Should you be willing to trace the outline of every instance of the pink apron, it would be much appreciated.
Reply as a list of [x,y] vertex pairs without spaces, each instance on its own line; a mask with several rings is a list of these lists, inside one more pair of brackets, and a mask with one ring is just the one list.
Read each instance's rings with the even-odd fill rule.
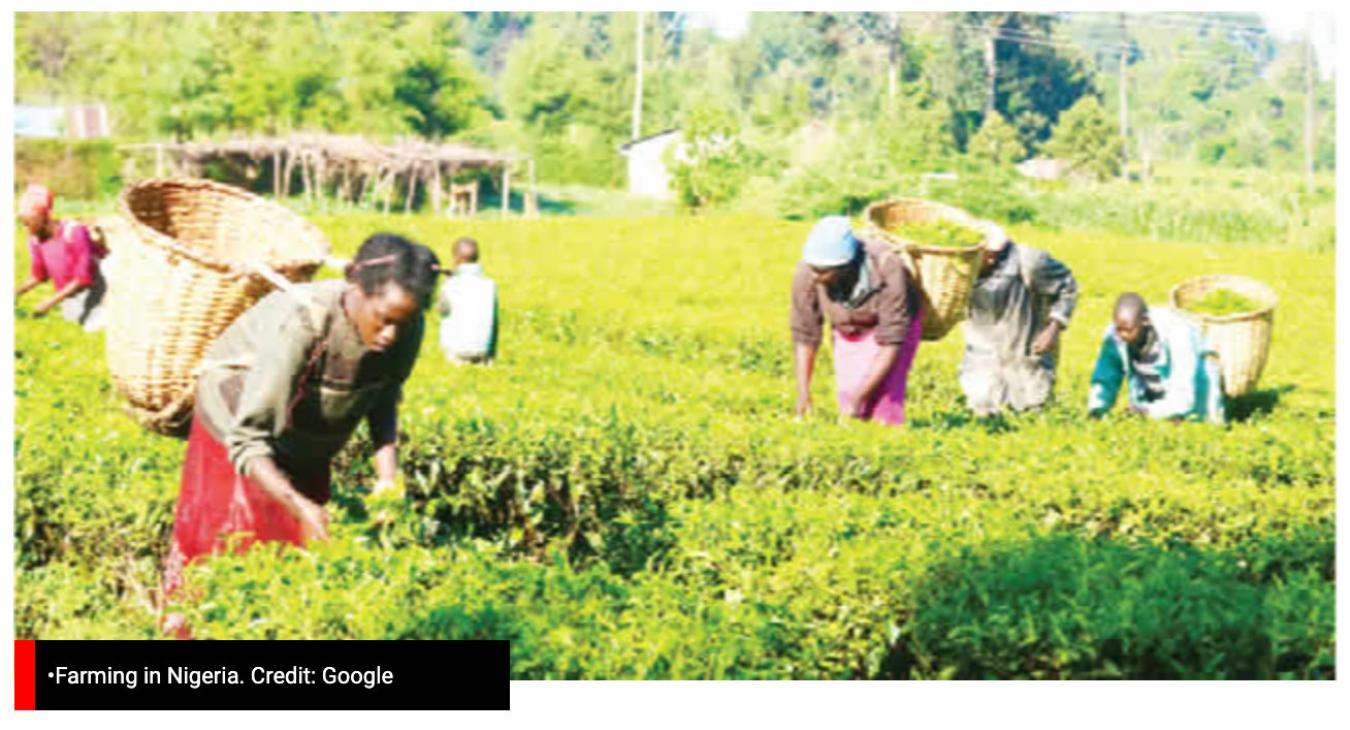
[[[912,319],[895,364],[875,395],[862,407],[863,419],[895,425],[903,425],[908,375],[913,362],[922,336],[922,317],[916,314]],[[844,334],[832,327],[833,334],[833,353],[839,406],[842,413],[849,396],[863,384],[881,347],[876,341],[874,328],[852,336]]]

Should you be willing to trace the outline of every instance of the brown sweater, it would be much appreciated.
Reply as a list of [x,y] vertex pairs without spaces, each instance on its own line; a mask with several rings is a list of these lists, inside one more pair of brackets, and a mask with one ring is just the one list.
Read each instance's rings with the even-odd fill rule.
[[919,298],[917,290],[913,288],[911,278],[899,255],[887,245],[863,240],[864,252],[870,263],[875,286],[880,288],[856,309],[850,309],[831,298],[825,287],[816,285],[810,266],[800,262],[794,273],[791,293],[790,326],[794,342],[819,346],[822,336],[823,319],[828,318],[832,325],[843,333],[852,335],[874,328],[878,345],[902,345],[913,317],[918,316]]
[[196,391],[196,414],[214,437],[224,445],[235,468],[243,474],[250,459],[269,455],[291,474],[325,470],[363,418],[396,408],[403,384],[411,372],[421,345],[424,324],[421,315],[384,353],[367,349],[340,303],[346,281],[330,280],[297,286],[315,305],[310,309],[288,293],[275,292],[262,299],[227,328],[206,353]]

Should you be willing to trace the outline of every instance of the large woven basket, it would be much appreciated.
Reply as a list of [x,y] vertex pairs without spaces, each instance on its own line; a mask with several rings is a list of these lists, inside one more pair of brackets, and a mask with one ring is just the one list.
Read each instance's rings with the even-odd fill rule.
[[[1172,288],[1169,296],[1172,307],[1196,322],[1218,356],[1225,393],[1234,398],[1247,394],[1258,382],[1268,359],[1277,296],[1271,288],[1257,280],[1235,275],[1207,275],[1185,281]],[[1252,312],[1219,316],[1188,311],[1190,306],[1216,289],[1226,289],[1249,299],[1258,305],[1258,309]]]
[[138,422],[157,433],[182,436],[190,422],[196,375],[194,371],[209,345],[235,318],[273,288],[255,272],[262,264],[291,282],[310,280],[330,248],[327,240],[318,228],[281,206],[240,189],[206,180],[152,179],[124,188],[118,204],[130,235],[119,241],[114,254],[118,281],[110,288],[106,348],[113,384]]
[[[964,210],[936,202],[913,198],[901,198],[874,202],[864,212],[864,236],[890,244],[900,252],[919,289],[923,307],[923,340],[939,340],[966,317],[974,282],[980,270],[983,253],[987,245],[993,244],[992,237],[1003,235],[1002,230],[987,222],[978,220]],[[943,220],[986,232],[986,241],[975,246],[959,248],[925,246],[896,234],[893,229],[902,224],[933,222]]]

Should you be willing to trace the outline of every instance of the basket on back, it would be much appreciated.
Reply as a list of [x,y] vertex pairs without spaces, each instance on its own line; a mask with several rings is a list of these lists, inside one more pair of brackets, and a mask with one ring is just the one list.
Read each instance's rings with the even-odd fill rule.
[[[1226,395],[1236,398],[1248,393],[1257,383],[1268,359],[1277,296],[1271,288],[1257,280],[1235,275],[1207,275],[1185,281],[1172,288],[1169,298],[1172,307],[1184,314],[1198,325],[1218,356],[1221,375]],[[1257,306],[1253,311],[1224,315],[1217,315],[1190,311],[1190,307],[1215,290],[1228,290],[1253,302]]]
[[[974,282],[980,270],[983,253],[990,237],[1001,234],[1000,230],[956,207],[921,199],[904,198],[873,202],[864,212],[865,236],[890,244],[900,252],[920,291],[923,307],[923,340],[940,340],[958,323],[966,318]],[[894,232],[897,227],[905,224],[937,222],[946,221],[986,233],[986,241],[973,246],[956,248],[923,245]]]
[[242,190],[206,180],[157,179],[140,182],[123,190],[118,203],[130,233],[116,251],[118,281],[110,296],[106,343],[108,364],[115,387],[138,422],[155,432],[181,436],[190,424],[197,365],[214,339],[239,315],[273,288],[249,269],[260,262],[291,282],[311,279],[330,247],[319,229],[280,205]]

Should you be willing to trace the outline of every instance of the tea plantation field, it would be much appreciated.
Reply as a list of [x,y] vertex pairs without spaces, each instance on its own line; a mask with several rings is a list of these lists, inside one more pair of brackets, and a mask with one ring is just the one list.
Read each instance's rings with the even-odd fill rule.
[[[982,423],[966,415],[955,376],[962,336],[921,345],[911,379],[908,427],[836,423],[827,352],[817,373],[815,419],[794,424],[787,284],[809,224],[745,217],[450,222],[424,217],[348,215],[314,218],[344,254],[377,229],[402,231],[447,255],[455,236],[475,235],[501,291],[501,359],[486,369],[450,367],[430,336],[405,395],[401,460],[409,495],[407,503],[368,506],[357,492],[373,481],[363,433],[343,456],[335,486],[333,541],[308,551],[261,549],[204,563],[189,574],[193,601],[180,605],[200,638],[506,638],[512,641],[512,673],[518,678],[887,678],[1088,677],[1325,678],[1334,676],[1334,270],[1332,254],[1138,240],[1111,235],[1012,228],[1013,238],[1047,248],[1075,270],[1083,292],[1073,326],[1065,333],[1057,404],[1040,414]],[[143,432],[121,413],[105,372],[103,342],[56,318],[32,320],[30,295],[16,322],[16,628],[19,639],[156,637],[158,568],[167,544],[184,445]],[[1084,416],[1088,376],[1114,296],[1132,288],[1157,305],[1181,278],[1210,271],[1261,278],[1280,294],[1271,359],[1258,393],[1233,406],[1239,418],[1227,428]]]

